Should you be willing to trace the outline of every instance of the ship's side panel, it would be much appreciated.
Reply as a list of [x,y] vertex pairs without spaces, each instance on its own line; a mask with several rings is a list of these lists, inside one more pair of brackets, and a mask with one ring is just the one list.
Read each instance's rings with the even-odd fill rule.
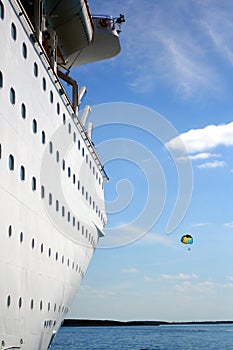
[[33,39],[30,30],[24,25],[24,18],[16,3],[0,0],[0,9],[0,159],[0,274],[1,278],[0,291],[0,349],[15,347],[22,349],[47,349],[51,337],[55,334],[67,312],[71,301],[84,275],[98,240],[98,234],[95,224],[102,229],[104,221],[103,180],[97,165],[89,152],[85,139],[75,124],[66,99],[64,99],[57,80],[38,45]]

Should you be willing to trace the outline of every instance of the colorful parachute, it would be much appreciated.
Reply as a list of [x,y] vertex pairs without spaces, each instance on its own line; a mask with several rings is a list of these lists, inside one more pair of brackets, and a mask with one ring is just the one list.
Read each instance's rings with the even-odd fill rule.
[[181,242],[184,244],[188,244],[188,245],[193,243],[193,238],[190,234],[186,234],[181,237]]

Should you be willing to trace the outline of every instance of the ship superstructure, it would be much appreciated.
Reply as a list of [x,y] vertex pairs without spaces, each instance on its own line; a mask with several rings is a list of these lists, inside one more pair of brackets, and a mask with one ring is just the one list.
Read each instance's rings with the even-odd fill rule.
[[[49,347],[69,309],[70,304],[84,275],[107,221],[105,211],[103,186],[107,176],[91,141],[91,128],[86,128],[84,124],[85,118],[79,118],[79,108],[83,91],[68,73],[71,67],[114,56],[120,51],[117,22],[110,17],[92,17],[86,0],[20,0],[0,0],[0,122],[0,199],[1,203],[0,238],[0,349],[45,350]],[[62,84],[63,79],[72,86],[72,98],[69,98]],[[120,15],[119,24],[124,20]]]

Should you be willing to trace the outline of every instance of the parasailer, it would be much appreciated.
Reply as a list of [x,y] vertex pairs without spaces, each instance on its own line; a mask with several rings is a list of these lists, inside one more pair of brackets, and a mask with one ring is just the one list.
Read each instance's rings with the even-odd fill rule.
[[[190,234],[186,234],[181,237],[181,242],[184,244],[190,245],[193,244],[193,238]],[[191,250],[189,246],[188,250]]]

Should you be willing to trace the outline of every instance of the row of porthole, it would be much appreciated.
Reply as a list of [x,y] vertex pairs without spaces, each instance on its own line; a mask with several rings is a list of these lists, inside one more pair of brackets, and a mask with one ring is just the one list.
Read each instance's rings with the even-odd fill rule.
[[[14,41],[17,39],[17,31],[16,27],[14,23],[12,23],[11,26],[11,35]],[[10,93],[10,100],[12,104],[16,104],[16,96],[15,91],[11,86]],[[39,75],[39,70],[38,66],[36,62],[34,62],[33,70],[34,72],[34,76],[37,78]],[[22,53],[24,58],[26,59],[27,57],[27,47],[25,43],[23,41],[22,46]],[[47,87],[46,86],[46,80],[43,76],[42,81],[42,87],[43,91],[46,91]],[[0,88],[4,87],[3,86],[3,76],[1,71],[0,73]],[[50,90],[50,102],[53,103],[54,99],[52,90]],[[60,105],[58,101],[57,106],[57,113],[59,116],[60,112]],[[69,122],[68,129],[69,134],[71,134],[71,125]],[[98,179],[98,172],[96,172],[96,179],[99,180],[99,184],[101,184],[101,178]],[[3,13],[3,15],[2,20],[4,17],[4,10],[3,8],[1,12],[1,7],[0,10],[0,14]],[[65,114],[63,114],[63,121],[65,124]],[[74,142],[76,142],[76,135],[74,132]],[[86,155],[86,161],[88,164],[88,155]],[[93,175],[95,172],[95,168],[93,165]],[[92,167],[91,160],[89,163],[91,169]],[[78,148],[79,150],[80,148],[80,142]],[[83,149],[82,147],[82,151],[84,151],[84,147]],[[84,152],[82,154],[84,158]],[[103,184],[102,182],[102,186],[103,188]]]
[[[99,184],[102,188],[103,190],[103,182],[101,181],[101,177],[99,176],[97,171],[95,170],[95,166],[92,166],[92,163],[90,159],[89,161],[88,154],[86,154],[86,158],[85,156],[85,152],[84,147],[81,147],[81,142],[82,141],[78,140],[77,145],[78,150],[81,150],[83,159],[85,157],[86,163],[88,164],[89,162],[89,168],[92,169],[92,172]],[[11,87],[9,93],[9,98],[12,105],[16,105],[16,95],[15,91],[13,87]],[[38,131],[37,120],[34,118],[32,121],[32,130],[35,135]],[[26,119],[26,107],[24,103],[22,103],[21,106],[21,115],[23,119]],[[1,71],[0,72],[0,88],[4,87],[3,86],[3,75]],[[42,131],[41,138],[42,143],[45,144],[45,133],[46,132]],[[69,122],[68,127],[68,132],[71,133],[71,125]],[[74,142],[76,142],[76,134],[74,131]],[[65,119],[65,114],[63,114],[63,123],[66,118]]]
[[[51,302],[46,303],[41,300],[40,299],[39,305],[39,309],[41,312],[46,304],[47,304],[46,311],[51,312],[56,312],[60,313],[67,314],[69,310],[70,309],[66,306],[59,305],[59,308],[55,302],[53,308],[51,306]],[[9,294],[8,293],[6,300],[6,304],[9,309],[12,305],[12,296]],[[29,309],[33,310],[34,308],[35,310],[35,301],[32,297],[29,302]],[[20,297],[18,299],[17,305],[18,303],[18,307],[20,310],[23,306],[23,299],[24,298]]]
[[[73,270],[74,270],[80,274],[82,278],[84,277],[84,273],[78,263],[76,266],[74,260],[71,264],[69,257],[67,260],[67,267],[69,267]],[[10,239],[13,235],[13,230],[12,225],[9,225],[8,230],[8,236]],[[39,250],[42,255],[45,251],[45,248],[43,243],[42,242],[39,246]],[[35,238],[32,238],[31,243],[31,247],[33,251],[36,247],[36,243]],[[24,235],[22,231],[19,234],[19,240],[22,245],[24,239]],[[54,260],[57,261],[59,260],[59,254],[56,250],[56,252],[54,255]],[[48,257],[51,258],[52,256],[52,249],[50,248],[48,248]],[[61,255],[61,263],[63,264],[65,263],[65,259],[64,255]]]
[[[9,156],[9,167],[10,171],[14,171],[15,167],[14,161],[14,157],[11,153]],[[90,232],[89,234],[87,229],[85,235],[89,241],[92,246],[95,246],[96,242]],[[37,189],[37,181],[35,177],[33,176],[31,180],[31,188],[34,193]],[[25,181],[25,168],[21,164],[20,169],[20,177],[21,181]],[[48,202],[49,206],[53,206],[53,197],[51,193],[49,193],[48,196]],[[41,198],[44,199],[45,197],[45,189],[43,185],[41,185]],[[55,208],[56,212],[59,212],[60,205],[58,200],[56,200],[55,203]],[[65,216],[65,207],[61,205],[61,214],[64,219]],[[70,211],[67,211],[67,221],[71,223],[71,215]],[[76,219],[73,215],[72,226],[75,227],[76,225]],[[79,232],[81,226],[79,221],[77,219],[77,229]],[[2,157],[2,148],[0,143],[0,160]],[[82,234],[84,237],[84,232],[85,230],[83,224],[82,226]]]

